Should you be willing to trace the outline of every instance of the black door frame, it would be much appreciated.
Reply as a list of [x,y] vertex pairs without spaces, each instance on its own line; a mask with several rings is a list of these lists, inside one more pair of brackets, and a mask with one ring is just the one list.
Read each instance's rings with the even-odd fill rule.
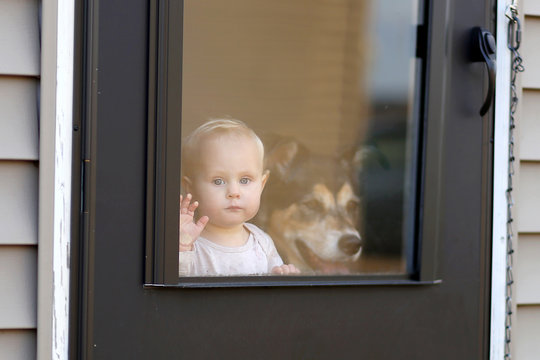
[[[440,150],[426,153],[435,166],[424,187],[437,187],[435,202],[443,215],[426,230],[442,238],[437,251],[444,258],[431,260],[439,263],[443,281],[442,285],[397,287],[385,285],[338,288],[210,289],[144,289],[144,235],[146,172],[146,137],[148,46],[148,3],[144,0],[104,2],[89,0],[77,5],[79,45],[76,54],[74,148],[73,224],[71,298],[70,357],[86,359],[131,356],[143,358],[153,354],[160,358],[182,351],[186,354],[207,356],[212,353],[197,346],[201,339],[189,331],[188,323],[200,323],[212,335],[223,334],[214,344],[216,350],[242,356],[253,356],[256,347],[265,354],[314,355],[325,356],[354,353],[358,344],[373,344],[365,349],[367,358],[395,358],[384,339],[405,337],[393,345],[403,353],[429,356],[447,348],[446,339],[425,334],[417,340],[392,321],[409,321],[411,331],[438,324],[438,331],[452,338],[455,354],[445,353],[450,358],[475,354],[475,358],[487,358],[489,354],[490,268],[491,215],[492,115],[481,118],[476,114],[482,101],[482,91],[471,90],[467,82],[481,82],[484,76],[481,65],[468,64],[467,38],[471,25],[494,28],[491,1],[477,3],[442,1],[436,8],[444,12],[445,22],[435,24],[444,36],[438,41],[430,41],[430,50],[448,64],[449,70],[431,74],[428,81],[437,83],[445,94],[430,94],[439,99],[440,107],[430,107],[430,116],[441,116],[446,120],[438,126],[427,126],[428,131],[441,135]],[[259,305],[289,311],[294,325],[287,329],[292,337],[284,338],[277,323],[269,323],[267,329],[273,339],[280,342],[281,347],[263,341],[264,336],[253,329],[254,345],[231,342],[231,334],[244,334],[252,325],[248,319],[257,316]],[[213,323],[211,317],[198,318],[194,311],[201,307],[200,298],[211,298],[212,307],[207,309],[216,317],[228,308],[239,314],[237,298],[240,294],[251,301],[242,307],[248,317],[226,327]],[[333,325],[339,334],[321,334],[315,331],[317,324],[330,325],[337,318],[339,323]],[[357,324],[380,324],[370,332],[359,337]],[[446,314],[445,309],[462,311],[463,319],[453,319]],[[317,313],[318,318],[308,318],[314,309],[326,309],[335,316]],[[170,334],[169,327],[178,326],[179,340]],[[465,307],[461,303],[470,291],[475,294]],[[347,320],[346,309],[361,308]],[[452,329],[458,325],[467,336],[458,335]],[[462,5],[470,10],[466,13],[455,15]],[[458,139],[463,146],[447,148]],[[367,304],[372,304],[369,312],[360,309]],[[466,174],[470,169],[479,169],[474,175]],[[440,302],[438,307],[430,303],[434,298]],[[473,20],[483,17],[483,25]],[[452,31],[444,31],[450,23]],[[175,306],[180,314],[171,311]]]

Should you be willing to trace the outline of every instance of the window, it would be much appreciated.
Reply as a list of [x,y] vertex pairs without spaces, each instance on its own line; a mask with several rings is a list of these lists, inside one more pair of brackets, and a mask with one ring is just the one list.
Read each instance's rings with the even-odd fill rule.
[[[200,286],[223,284],[340,282],[434,280],[436,237],[430,234],[433,214],[424,211],[433,202],[431,192],[425,197],[425,187],[437,186],[437,175],[424,182],[424,174],[437,160],[426,157],[426,128],[425,120],[429,115],[429,103],[445,95],[440,81],[433,77],[431,99],[425,97],[427,65],[441,63],[442,59],[425,51],[425,23],[430,13],[420,0],[366,2],[361,0],[337,2],[213,0],[205,1],[185,0],[182,5],[176,2],[153,1],[152,28],[155,32],[150,44],[149,140],[147,282]],[[265,146],[265,167],[270,173],[257,215],[249,221],[269,234],[283,260],[300,268],[302,275],[293,277],[243,276],[225,277],[199,276],[178,277],[178,199],[187,165],[180,162],[181,140],[206,121],[217,118],[242,120],[259,136]]]

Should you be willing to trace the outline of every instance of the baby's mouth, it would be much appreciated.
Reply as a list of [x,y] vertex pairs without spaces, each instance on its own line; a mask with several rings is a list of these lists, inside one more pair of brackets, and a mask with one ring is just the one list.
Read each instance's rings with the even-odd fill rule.
[[237,211],[242,210],[242,207],[235,205],[233,205],[226,208],[226,209],[230,211]]

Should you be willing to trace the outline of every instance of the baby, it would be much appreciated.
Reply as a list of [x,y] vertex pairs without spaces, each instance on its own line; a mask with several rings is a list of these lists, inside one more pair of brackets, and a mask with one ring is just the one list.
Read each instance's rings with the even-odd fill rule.
[[[247,222],[257,214],[259,208],[261,195],[270,173],[263,170],[264,147],[257,135],[241,121],[230,119],[218,119],[207,122],[195,130],[184,142],[182,150],[182,164],[183,170],[182,183],[187,195],[180,200],[179,276],[245,275],[268,274],[298,274],[299,270],[293,265],[284,264],[277,251],[271,238],[259,228]],[[200,217],[195,223],[194,218],[196,208]]]

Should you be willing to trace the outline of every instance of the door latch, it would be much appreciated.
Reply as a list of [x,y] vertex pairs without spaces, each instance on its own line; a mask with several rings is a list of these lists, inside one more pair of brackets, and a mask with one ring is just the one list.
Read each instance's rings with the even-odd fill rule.
[[485,62],[488,73],[488,91],[480,112],[481,117],[485,115],[494,101],[495,93],[496,58],[496,42],[494,36],[487,30],[476,26],[473,30],[473,38],[472,61],[475,62]]

